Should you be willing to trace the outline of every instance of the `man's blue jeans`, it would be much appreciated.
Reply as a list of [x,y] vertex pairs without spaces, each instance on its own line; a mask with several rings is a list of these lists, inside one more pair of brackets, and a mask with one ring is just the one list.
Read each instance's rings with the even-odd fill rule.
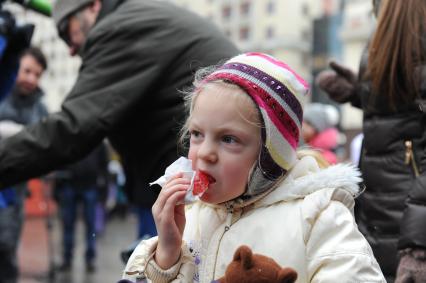
[[156,236],[157,232],[151,209],[152,208],[141,207],[137,207],[136,209],[138,217],[138,233],[137,238],[140,239],[144,239]]
[[96,228],[95,230],[96,207],[98,199],[98,194],[95,186],[84,188],[75,188],[66,185],[58,188],[59,192],[58,193],[60,197],[61,214],[63,225],[63,261],[71,264],[75,242],[75,225],[77,217],[78,208],[80,203],[83,205],[83,213],[85,225],[86,241],[86,251],[85,256],[86,262],[92,262],[96,255]]

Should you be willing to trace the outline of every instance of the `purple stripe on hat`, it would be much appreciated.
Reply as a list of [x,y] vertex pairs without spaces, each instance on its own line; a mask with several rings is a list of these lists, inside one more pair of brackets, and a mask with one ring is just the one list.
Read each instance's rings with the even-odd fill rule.
[[267,114],[268,118],[272,122],[282,135],[293,148],[296,148],[299,140],[299,132],[300,130],[297,124],[294,120],[276,99],[269,94],[264,88],[260,87],[245,77],[252,78],[244,73],[242,74],[234,74],[232,70],[227,69],[222,71],[216,72],[208,76],[209,80],[221,79],[228,80],[243,88],[253,99],[260,108],[264,109]]
[[[270,89],[268,85],[254,77],[248,74],[242,72],[238,70],[224,69],[225,70],[220,70],[214,73],[214,75],[219,74],[230,74],[238,76],[250,82],[249,87],[262,90],[263,99],[276,101],[278,106],[281,108],[278,112],[283,112],[291,118],[292,122],[296,127],[301,128],[301,124],[297,116],[293,111],[290,106],[288,106],[282,98],[274,91]],[[279,115],[283,116],[283,113]]]
[[285,102],[294,112],[301,123],[303,119],[303,112],[301,104],[292,92],[283,84],[279,80],[260,70],[254,67],[245,64],[239,63],[229,63],[222,66],[219,70],[226,69],[232,69],[240,71],[249,75],[263,82],[268,85],[269,89],[280,96]]

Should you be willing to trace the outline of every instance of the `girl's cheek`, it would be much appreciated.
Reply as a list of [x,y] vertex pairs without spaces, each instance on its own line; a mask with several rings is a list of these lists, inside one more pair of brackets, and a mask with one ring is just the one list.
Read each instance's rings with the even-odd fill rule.
[[[192,162],[192,166],[195,167],[196,156],[196,152],[194,148],[192,147],[190,147],[188,154],[188,160],[189,158]],[[195,169],[194,167],[193,169]]]

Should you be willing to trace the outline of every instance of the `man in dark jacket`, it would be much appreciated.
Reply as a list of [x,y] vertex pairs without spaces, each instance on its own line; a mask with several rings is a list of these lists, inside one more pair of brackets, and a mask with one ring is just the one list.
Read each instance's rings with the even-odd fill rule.
[[[0,104],[0,138],[1,140],[17,133],[26,125],[32,125],[48,115],[47,109],[41,101],[44,92],[39,88],[39,79],[47,67],[47,63],[45,58],[41,51],[37,48],[32,47],[24,51],[20,59],[20,65],[15,85],[11,93]],[[8,188],[7,190],[0,191],[0,198],[2,201],[0,207],[0,282],[6,282],[8,283],[17,282],[18,277],[17,258],[17,249],[20,237],[24,217],[23,212],[23,205],[27,187],[26,183],[21,183]]]
[[[62,111],[55,113],[40,123],[7,140],[0,142],[0,187],[4,187],[26,178],[40,175],[67,163],[80,159],[107,137],[121,156],[127,179],[126,187],[130,201],[142,208],[143,215],[150,214],[151,206],[158,194],[158,188],[149,188],[147,184],[162,175],[166,167],[178,157],[176,142],[177,133],[184,116],[184,103],[179,91],[190,85],[194,71],[200,67],[215,64],[238,53],[236,47],[218,30],[206,20],[164,1],[118,0],[58,0],[55,5],[53,15],[61,36],[70,47],[71,53],[81,55],[82,63],[76,83],[62,105]],[[143,236],[143,230],[138,236]]]

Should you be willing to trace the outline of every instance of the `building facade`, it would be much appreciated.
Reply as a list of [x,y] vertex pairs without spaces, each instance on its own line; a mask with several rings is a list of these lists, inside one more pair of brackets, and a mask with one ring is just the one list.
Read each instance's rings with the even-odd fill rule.
[[296,70],[305,78],[311,81],[311,74],[310,70],[312,25],[312,0],[300,0],[296,1],[290,0],[199,0],[195,1],[187,0],[169,0],[211,20],[243,51],[255,51],[268,53],[283,60]]

